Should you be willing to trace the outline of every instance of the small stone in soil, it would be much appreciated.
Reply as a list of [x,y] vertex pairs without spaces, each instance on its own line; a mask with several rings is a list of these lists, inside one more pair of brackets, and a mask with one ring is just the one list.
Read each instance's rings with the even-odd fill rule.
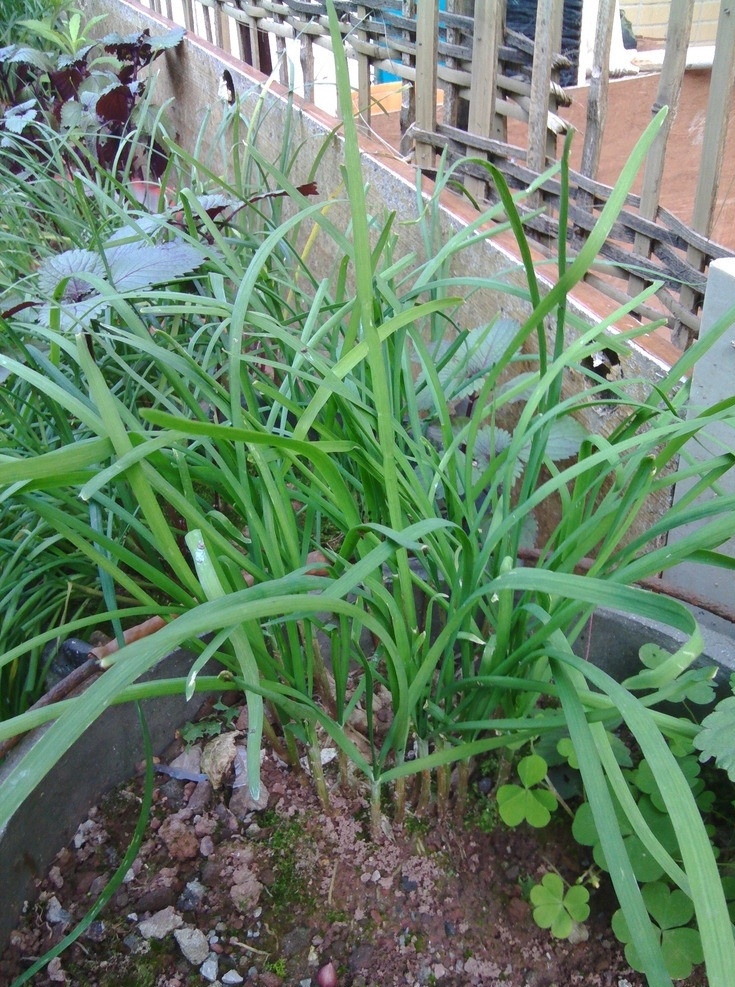
[[201,975],[207,980],[212,983],[217,980],[218,972],[218,958],[216,954],[211,954],[208,959],[203,962],[200,968]]
[[196,911],[201,905],[207,890],[204,884],[196,880],[187,883],[177,902],[178,909],[182,911]]
[[281,950],[285,956],[293,956],[306,950],[310,936],[308,929],[301,927],[297,927],[284,935],[281,945]]
[[236,970],[230,970],[221,977],[221,983],[225,985],[235,985],[243,983],[244,979]]
[[149,952],[150,948],[150,944],[135,933],[130,933],[124,938],[123,942],[126,948],[134,955],[143,955]]
[[105,940],[107,933],[106,927],[104,922],[100,920],[95,920],[90,925],[84,934],[85,938],[94,942],[102,942]]
[[199,842],[193,832],[181,817],[174,815],[166,818],[160,828],[159,833],[164,842],[171,857],[180,861],[197,858],[199,851]]
[[49,963],[46,971],[49,978],[52,982],[67,983],[67,978],[62,966],[61,959],[58,957],[54,957]]
[[46,919],[51,925],[60,924],[68,925],[72,919],[71,913],[64,909],[56,896],[52,896],[48,902],[46,910]]
[[198,929],[186,927],[174,930],[174,936],[185,958],[193,965],[197,966],[203,963],[209,956],[209,945],[203,932]]
[[171,905],[162,910],[154,914],[150,918],[139,923],[138,928],[142,936],[148,939],[153,938],[162,939],[175,929],[180,927],[184,924],[182,918]]

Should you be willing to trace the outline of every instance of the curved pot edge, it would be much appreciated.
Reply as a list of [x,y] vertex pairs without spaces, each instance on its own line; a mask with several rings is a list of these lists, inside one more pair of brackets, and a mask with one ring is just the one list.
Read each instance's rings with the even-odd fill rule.
[[[135,709],[130,703],[109,708],[54,767],[31,799],[22,806],[0,834],[0,857],[4,862],[5,878],[0,920],[0,951],[4,948],[25,902],[32,899],[34,879],[46,873],[60,847],[66,845],[91,807],[110,789],[131,775],[142,756],[142,739]],[[638,651],[642,644],[652,642],[674,651],[686,638],[666,626],[613,610],[599,609],[578,641],[576,650],[620,681],[639,668]],[[143,704],[155,753],[160,753],[169,743],[175,729],[194,718],[206,695],[197,693],[188,704],[182,695],[149,700]],[[718,677],[724,680],[735,671],[735,626],[696,608],[694,614],[703,632],[706,647],[697,664],[715,664],[719,667]],[[192,653],[180,648],[157,665],[156,674],[170,676],[185,675],[193,659]],[[31,734],[0,766],[0,785],[11,766],[35,739]],[[104,750],[107,769],[104,778],[100,775]]]
[[[125,703],[107,709],[49,772],[32,797],[14,815],[0,833],[0,857],[3,861],[4,880],[0,918],[0,952],[4,948],[25,902],[34,899],[34,881],[46,873],[59,849],[68,843],[91,807],[109,790],[132,775],[144,755],[140,725],[134,703]],[[154,754],[161,753],[170,743],[175,730],[195,717],[206,697],[206,693],[196,693],[188,703],[182,694],[142,701],[142,707],[150,733]],[[159,662],[150,677],[181,677],[187,674],[196,656],[186,649],[178,649]],[[11,769],[43,732],[41,728],[23,739],[0,766],[0,786]]]

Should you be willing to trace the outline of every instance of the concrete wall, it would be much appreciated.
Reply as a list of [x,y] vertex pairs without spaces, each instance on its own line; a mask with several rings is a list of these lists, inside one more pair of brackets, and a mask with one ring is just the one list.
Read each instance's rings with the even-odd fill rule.
[[[670,0],[621,0],[621,8],[632,23],[634,32],[638,37],[665,40],[667,32],[669,14],[671,5]],[[695,0],[690,41],[691,45],[714,45],[720,6],[720,0]]]

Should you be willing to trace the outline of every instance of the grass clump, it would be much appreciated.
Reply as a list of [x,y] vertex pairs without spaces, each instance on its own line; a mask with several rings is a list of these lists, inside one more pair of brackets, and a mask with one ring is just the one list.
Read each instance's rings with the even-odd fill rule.
[[[692,664],[703,643],[692,614],[675,600],[653,596],[635,584],[686,559],[732,568],[718,547],[730,536],[733,499],[718,488],[734,457],[724,449],[696,468],[697,488],[650,525],[641,520],[651,495],[668,501],[674,483],[695,474],[686,452],[711,423],[733,423],[732,401],[687,416],[687,375],[725,320],[657,382],[603,379],[592,368],[601,346],[624,356],[636,332],[607,332],[637,301],[596,325],[583,324],[566,302],[607,238],[664,115],[659,114],[639,144],[581,253],[571,259],[560,237],[554,286],[543,289],[533,265],[519,211],[501,175],[485,162],[502,202],[468,227],[440,238],[438,193],[417,208],[425,254],[400,257],[393,223],[369,215],[341,45],[335,45],[344,127],[346,224],[333,221],[310,180],[297,185],[282,162],[267,162],[257,150],[257,123],[249,122],[244,158],[239,107],[233,109],[222,132],[236,149],[229,175],[220,178],[160,132],[169,163],[153,210],[130,195],[116,176],[75,149],[85,168],[60,182],[62,209],[52,195],[59,156],[50,151],[27,211],[34,229],[48,234],[15,262],[25,275],[4,285],[4,413],[13,433],[0,458],[0,496],[23,532],[33,520],[83,559],[105,612],[81,611],[61,626],[78,633],[104,619],[118,638],[127,624],[155,613],[166,621],[163,629],[105,659],[106,672],[83,695],[45,713],[19,713],[0,727],[4,737],[53,719],[49,731],[0,790],[0,824],[27,798],[63,752],[109,704],[171,691],[223,688],[223,680],[202,671],[213,656],[248,700],[248,781],[257,798],[263,732],[295,763],[305,749],[319,794],[329,802],[320,750],[333,745],[345,777],[360,777],[368,792],[373,833],[382,833],[386,789],[392,789],[396,819],[405,817],[408,785],[415,779],[415,809],[449,800],[451,768],[465,787],[472,759],[492,751],[515,752],[566,731],[639,961],[655,987],[670,984],[657,927],[641,889],[623,836],[630,823],[668,875],[693,903],[712,985],[725,987],[735,956],[725,897],[701,811],[671,748],[692,747],[699,729],[687,712],[665,714],[656,707],[703,684]],[[661,621],[684,633],[685,645],[620,684],[576,655],[573,645],[598,605]],[[636,811],[611,738],[623,721],[654,773],[681,852],[677,861]],[[457,274],[468,251],[498,228],[501,211],[517,240],[524,282]],[[481,326],[469,324],[463,299],[482,288],[523,301],[521,319],[492,313]],[[139,681],[167,652],[185,642],[197,653],[186,679],[154,686]],[[6,673],[61,632],[58,626],[13,643],[0,660]],[[323,276],[311,269],[308,250],[316,235],[332,244],[335,264]],[[548,801],[533,771],[512,791],[533,811]],[[9,171],[3,208],[19,210],[19,184]],[[674,546],[662,545],[668,530],[704,520]],[[568,207],[567,156],[557,167],[563,213]],[[282,879],[284,901],[299,878],[295,860]],[[606,429],[589,427],[589,411],[605,411]],[[572,375],[585,382],[582,391],[566,393]],[[452,167],[443,166],[438,186],[452,182]],[[705,509],[695,499],[703,490],[714,495]]]

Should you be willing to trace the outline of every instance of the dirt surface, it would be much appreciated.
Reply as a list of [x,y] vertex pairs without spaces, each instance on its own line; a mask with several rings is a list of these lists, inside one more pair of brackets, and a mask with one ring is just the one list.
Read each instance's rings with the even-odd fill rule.
[[[330,812],[324,812],[307,772],[291,770],[272,752],[262,762],[263,792],[255,808],[240,768],[243,715],[221,737],[187,749],[178,741],[164,759],[178,774],[212,777],[219,784],[156,772],[153,807],[142,845],[117,893],[76,943],[28,982],[38,987],[64,984],[94,987],[174,987],[244,983],[250,987],[392,987],[436,984],[442,987],[644,987],[645,979],[630,970],[608,926],[614,902],[603,874],[600,888],[592,893],[592,912],[574,943],[555,939],[534,924],[528,899],[528,889],[552,868],[573,883],[591,863],[561,821],[537,832],[525,826],[510,830],[496,819],[493,800],[482,794],[495,784],[484,768],[475,775],[464,821],[437,818],[435,807],[420,819],[409,813],[403,826],[386,823],[380,841],[370,840],[368,807],[357,786],[340,786],[335,761],[324,768],[330,790]],[[101,800],[56,860],[0,962],[0,984],[8,985],[82,918],[123,859],[140,812],[143,784],[140,776]]]

